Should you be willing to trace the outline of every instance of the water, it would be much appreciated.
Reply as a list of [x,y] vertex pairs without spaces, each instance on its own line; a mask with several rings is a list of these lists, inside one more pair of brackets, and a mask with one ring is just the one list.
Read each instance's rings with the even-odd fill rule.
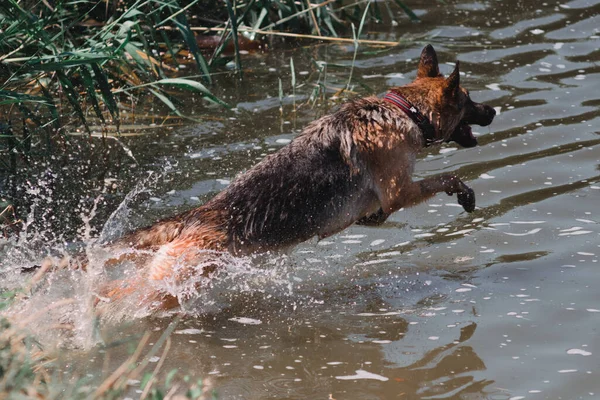
[[[600,74],[600,2],[577,0],[563,3],[518,1],[437,3],[415,7],[423,22],[415,25],[400,17],[397,28],[388,23],[369,26],[369,38],[394,41],[406,33],[423,39],[394,49],[360,47],[353,73],[353,90],[359,95],[382,94],[388,86],[408,83],[414,76],[419,53],[426,42],[435,45],[443,73],[449,73],[456,58],[461,60],[462,82],[475,100],[493,105],[499,113],[490,128],[476,128],[481,146],[464,150],[451,143],[422,155],[417,165],[416,177],[455,171],[476,191],[478,210],[468,215],[445,193],[424,204],[395,213],[379,228],[354,226],[322,242],[308,241],[287,254],[226,261],[221,275],[191,304],[174,334],[162,371],[177,370],[207,380],[222,399],[309,398],[360,399],[414,398],[567,399],[598,397],[600,303],[598,261],[600,251],[598,202],[600,194],[600,98],[597,91]],[[113,204],[97,203],[96,216],[90,220],[93,202],[88,201],[82,213],[104,238],[202,203],[239,173],[291,140],[305,124],[334,108],[333,93],[347,83],[354,49],[348,45],[311,45],[244,56],[245,81],[222,76],[216,93],[237,107],[231,112],[190,103],[190,108],[205,122],[122,140],[139,162],[128,181],[115,178],[120,189]],[[128,307],[100,328],[90,312],[89,292],[106,279],[101,267],[96,275],[65,271],[47,276],[47,286],[17,306],[23,314],[64,298],[77,299],[32,326],[46,341],[86,350],[65,353],[65,358],[99,380],[111,365],[118,366],[129,354],[124,345],[110,349],[110,362],[98,350],[97,343],[111,343],[149,329],[156,341],[172,318],[142,318],[145,314]],[[41,259],[45,252],[37,241],[3,244],[6,285],[19,286],[24,278],[14,271]],[[135,190],[149,192],[123,204],[119,215],[106,224],[109,215],[149,170],[159,179],[144,182]],[[111,255],[89,238],[82,242],[96,267]],[[76,332],[44,331],[45,324],[66,318]],[[328,95],[307,104],[317,82],[325,83]],[[293,104],[289,60],[292,56],[296,70],[295,113]],[[286,93],[282,114],[279,110],[278,77]],[[52,245],[55,256],[68,252],[58,239]],[[319,72],[314,61],[328,64],[325,72]],[[48,207],[41,197],[38,207]]]

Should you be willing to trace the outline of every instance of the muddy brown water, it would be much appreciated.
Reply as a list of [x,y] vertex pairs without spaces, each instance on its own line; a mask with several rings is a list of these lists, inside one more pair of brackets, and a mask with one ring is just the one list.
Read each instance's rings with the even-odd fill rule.
[[[407,34],[420,39],[394,49],[359,46],[351,82],[358,95],[383,94],[388,86],[406,84],[414,77],[418,57],[425,42],[435,45],[443,73],[450,73],[454,59],[461,60],[462,82],[476,101],[490,103],[499,113],[490,128],[473,127],[481,146],[464,150],[451,143],[424,153],[417,164],[416,177],[451,172],[459,174],[476,192],[478,209],[467,215],[453,198],[441,194],[424,204],[395,213],[381,228],[354,226],[328,239],[304,243],[285,255],[268,255],[252,261],[251,274],[244,265],[231,265],[227,275],[202,297],[200,317],[185,316],[171,337],[171,347],[161,369],[204,379],[221,399],[561,399],[600,398],[600,274],[598,261],[600,252],[600,1],[578,0],[567,2],[499,1],[410,3],[423,21],[416,25],[399,16],[397,27],[389,23],[369,26],[367,38],[394,41]],[[312,44],[291,49],[244,55],[245,79],[231,86],[231,77],[220,77],[218,94],[237,107],[231,112],[189,104],[205,121],[152,135],[123,139],[141,164],[140,172],[172,166],[153,187],[137,226],[198,204],[225,186],[237,174],[290,141],[304,125],[336,106],[329,99],[348,79],[354,50],[351,45]],[[111,349],[109,362],[97,348],[72,354],[80,375],[99,378],[113,363],[116,367],[130,354],[124,346]],[[150,330],[154,342],[172,319],[133,319],[106,329],[105,338],[109,342]],[[325,98],[306,105],[317,82],[329,87]],[[296,82],[295,99],[291,98],[289,59],[294,59]],[[280,114],[279,77],[286,95]],[[132,382],[130,397],[140,396],[139,383]],[[315,62],[328,67],[320,74]]]

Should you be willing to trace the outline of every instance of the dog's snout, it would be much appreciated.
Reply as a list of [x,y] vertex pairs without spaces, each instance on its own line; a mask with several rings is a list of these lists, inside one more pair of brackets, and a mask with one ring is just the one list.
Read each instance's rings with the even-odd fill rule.
[[477,123],[478,125],[482,126],[486,126],[492,123],[493,120],[496,114],[496,110],[492,107],[488,105],[484,105],[483,113],[481,113],[481,117]]
[[496,110],[492,107],[486,104],[472,102],[470,107],[465,114],[463,121],[468,124],[474,124],[482,126],[486,126],[491,124],[496,114]]
[[488,111],[489,123],[491,123],[496,114],[496,110],[494,108],[487,106],[489,107]]

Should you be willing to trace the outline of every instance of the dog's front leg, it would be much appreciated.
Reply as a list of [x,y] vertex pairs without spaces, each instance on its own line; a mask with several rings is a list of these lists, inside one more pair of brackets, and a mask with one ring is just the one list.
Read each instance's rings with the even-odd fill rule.
[[469,213],[475,210],[475,196],[474,191],[458,178],[454,175],[448,175],[444,174],[424,179],[416,182],[412,182],[404,188],[398,194],[393,205],[384,208],[384,210],[389,207],[393,211],[403,207],[416,205],[430,198],[440,192],[446,192],[448,195],[457,194],[458,203]]

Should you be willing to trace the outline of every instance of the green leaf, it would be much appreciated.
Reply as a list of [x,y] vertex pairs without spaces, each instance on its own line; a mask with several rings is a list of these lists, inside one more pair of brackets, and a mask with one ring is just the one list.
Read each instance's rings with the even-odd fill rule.
[[240,78],[242,78],[242,71],[241,58],[239,50],[239,43],[237,29],[238,22],[233,10],[230,0],[225,0],[230,21],[232,29],[233,42],[234,46],[236,67],[238,71]]
[[198,82],[189,79],[181,78],[166,78],[158,81],[154,82],[154,84],[163,84],[174,85],[178,86],[192,90],[202,92],[206,94],[210,94],[209,90],[202,84]]
[[29,38],[40,46],[43,42],[43,47],[50,52],[56,54],[58,51],[52,39],[44,29],[45,27],[42,21],[35,15],[30,12],[25,10],[14,0],[7,0],[13,8],[7,7],[3,7],[8,16],[16,20],[20,20],[22,23],[24,31],[26,31]]
[[[132,37],[132,34],[130,30],[127,34],[127,37],[121,41],[120,42],[119,46],[114,50],[115,54],[120,54],[128,43],[129,43]],[[119,40],[115,40],[118,42],[119,42]]]
[[139,54],[146,54],[142,50],[130,42],[125,45],[125,50],[142,69],[145,70],[151,67],[151,64],[148,58],[143,57]]
[[117,33],[117,37],[123,37],[127,35],[128,35],[135,25],[135,21],[125,21],[120,27],[118,32]]
[[365,21],[366,20],[367,12],[372,1],[370,0],[369,1],[365,7],[365,9],[359,25],[358,32],[355,38],[354,39],[356,40],[360,38]]
[[283,101],[284,94],[283,93],[282,82],[280,77],[279,79],[279,89],[278,94],[279,92],[279,98],[281,104]]
[[[139,15],[145,15],[145,13],[136,8],[131,8],[123,14],[122,18],[127,19],[131,19]],[[126,23],[131,21],[127,21],[124,23]]]
[[166,388],[170,388],[173,379],[177,373],[179,371],[176,369],[172,369],[167,375],[165,379],[165,386]]
[[296,108],[296,95],[295,97],[296,81],[295,70],[294,65],[293,58],[290,58],[291,81],[292,89],[292,93],[293,109],[295,112]]
[[104,102],[107,106],[116,125],[118,131],[120,123],[119,110],[109,84],[107,76],[98,64],[95,63],[91,65],[94,72],[94,76],[97,84],[100,89]]
[[60,70],[55,72],[56,73],[61,84],[69,102],[80,119],[89,134],[91,133],[80,104],[80,98],[78,94],[74,89],[73,85],[71,81],[67,76],[64,71]]
[[181,78],[166,78],[155,82],[152,84],[171,85],[180,87],[185,89],[199,92],[212,101],[225,107],[230,108],[228,104],[219,99],[210,92],[205,86],[198,82],[189,79]]
[[294,58],[290,58],[290,63],[291,77],[291,81],[292,87],[295,91],[296,84],[296,80],[294,64],[293,59]]
[[151,89],[148,90],[152,93],[173,111],[177,114],[181,116],[181,114],[172,101],[165,95],[155,90]]
[[207,83],[212,83],[212,79],[211,79],[208,65],[206,61],[200,52],[198,46],[195,35],[189,26],[187,19],[183,13],[181,13],[174,19],[174,23],[179,30],[189,50],[195,58],[196,63],[202,72],[203,76]]
[[144,390],[146,386],[152,377],[152,373],[148,372],[146,372],[143,377],[140,383],[140,389]]
[[[260,14],[252,28],[254,30],[258,30],[260,27],[264,19],[267,14],[268,13],[267,8],[262,8]],[[253,33],[251,33],[250,40],[254,40],[256,35],[253,31]]]
[[94,86],[94,82],[90,73],[86,66],[80,66],[80,72],[87,92],[87,96],[90,101],[91,102],[97,117],[101,120],[102,124],[106,124],[105,120],[99,105]]
[[328,11],[324,11],[324,16],[322,17],[327,27],[329,28],[331,35],[335,36],[333,37],[338,37],[338,35],[332,23],[331,17]]
[[40,103],[48,105],[47,100],[43,97],[39,96],[35,96],[4,90],[0,90],[0,104],[15,104],[25,102],[36,103]]
[[[155,27],[158,27],[162,25],[168,21],[171,20],[176,17],[180,14],[185,12],[188,9],[197,3],[198,3],[199,0],[195,0],[190,2],[188,1],[184,8],[179,8],[179,10],[174,13],[173,13],[163,20],[159,22],[156,23]],[[175,7],[171,7],[169,8],[173,8]],[[169,5],[168,2],[167,5]]]
[[416,14],[407,6],[401,1],[399,0],[394,0],[398,6],[402,9],[412,22],[420,22],[420,20]]
[[95,57],[76,59],[53,62],[42,63],[37,60],[31,62],[26,64],[24,68],[25,71],[54,71],[67,69],[76,66],[84,65],[88,65],[92,63],[103,62],[114,58],[112,57],[101,56],[103,57]]

